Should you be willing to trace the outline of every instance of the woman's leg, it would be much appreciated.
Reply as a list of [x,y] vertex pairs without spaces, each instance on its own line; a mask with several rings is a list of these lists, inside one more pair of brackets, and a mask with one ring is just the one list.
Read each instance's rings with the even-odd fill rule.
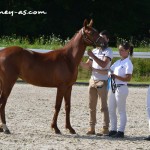
[[128,88],[125,84],[124,86],[118,87],[115,94],[116,98],[116,100],[119,116],[120,114],[120,125],[118,129],[118,131],[124,132],[127,120],[126,111],[126,99],[128,95]]
[[115,95],[112,91],[110,91],[109,95],[110,93],[108,101],[109,102],[108,105],[109,112],[110,124],[110,130],[113,131],[117,131],[117,120],[116,109],[117,105],[116,102]]
[[89,125],[90,123],[90,128],[88,132],[86,133],[89,134],[95,134],[95,125],[97,121],[96,120],[96,109],[98,96],[97,93],[97,89],[96,88],[91,85],[93,85],[91,80],[90,79],[89,87],[88,92],[89,90],[89,102],[90,116],[90,120]]

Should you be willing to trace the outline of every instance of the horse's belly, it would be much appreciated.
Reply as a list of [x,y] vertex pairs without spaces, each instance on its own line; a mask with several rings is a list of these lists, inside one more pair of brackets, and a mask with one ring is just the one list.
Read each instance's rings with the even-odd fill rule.
[[22,80],[28,83],[36,86],[47,87],[56,87],[57,85],[56,86],[55,82],[49,80],[41,77],[33,77],[29,76],[31,77],[20,77]]
[[58,87],[64,85],[71,85],[77,80],[75,79],[63,78],[59,77],[61,78],[56,78],[55,76],[55,79],[53,75],[53,77],[49,76],[43,77],[42,75],[40,76],[41,75],[32,76],[30,73],[30,76],[20,76],[20,78],[24,81],[28,83],[36,86],[47,87]]

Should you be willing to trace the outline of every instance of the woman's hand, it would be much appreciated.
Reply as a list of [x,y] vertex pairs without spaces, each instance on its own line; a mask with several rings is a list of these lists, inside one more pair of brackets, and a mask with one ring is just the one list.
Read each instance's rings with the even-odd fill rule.
[[112,78],[114,79],[118,76],[112,73],[110,75],[111,79]]
[[93,58],[94,56],[93,52],[89,50],[87,53],[89,56]]

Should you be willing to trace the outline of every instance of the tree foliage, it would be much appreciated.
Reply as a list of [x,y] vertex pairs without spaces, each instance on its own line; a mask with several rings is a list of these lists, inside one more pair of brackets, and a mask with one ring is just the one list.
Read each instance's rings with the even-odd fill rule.
[[149,37],[150,33],[150,0],[117,0],[113,1],[107,0],[104,1],[100,0],[83,0],[85,1],[77,0],[28,0],[24,1],[20,0],[0,0],[0,11],[6,11],[4,10],[13,11],[21,11],[25,10],[32,11],[44,11],[48,13],[45,15],[24,15],[14,14],[13,16],[9,15],[0,14],[0,35],[10,35],[14,34],[23,36],[36,37],[40,35],[50,35],[53,33],[56,35],[60,35],[61,39],[66,39],[68,37],[72,37],[75,32],[80,29],[82,25],[85,18],[89,19],[92,18],[94,19],[95,27],[100,31],[104,29],[108,29],[113,37],[135,37],[141,39],[144,37]]

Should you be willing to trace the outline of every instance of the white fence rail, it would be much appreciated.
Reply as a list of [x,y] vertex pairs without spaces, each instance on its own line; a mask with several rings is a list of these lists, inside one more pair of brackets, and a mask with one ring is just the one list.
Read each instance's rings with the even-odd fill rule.
[[[134,52],[133,54],[133,58],[150,58],[150,52]],[[45,53],[51,51],[53,50],[39,49],[30,49],[30,50],[42,53]],[[114,57],[120,57],[118,52],[114,51],[113,53]],[[84,56],[88,56],[86,51],[85,50]],[[1,46],[0,50],[4,49],[2,47]]]
[[[150,52],[134,52],[133,54],[133,58],[150,58]],[[119,53],[115,51],[113,53],[113,57],[120,57]],[[86,51],[84,55],[84,56],[88,56]]]

